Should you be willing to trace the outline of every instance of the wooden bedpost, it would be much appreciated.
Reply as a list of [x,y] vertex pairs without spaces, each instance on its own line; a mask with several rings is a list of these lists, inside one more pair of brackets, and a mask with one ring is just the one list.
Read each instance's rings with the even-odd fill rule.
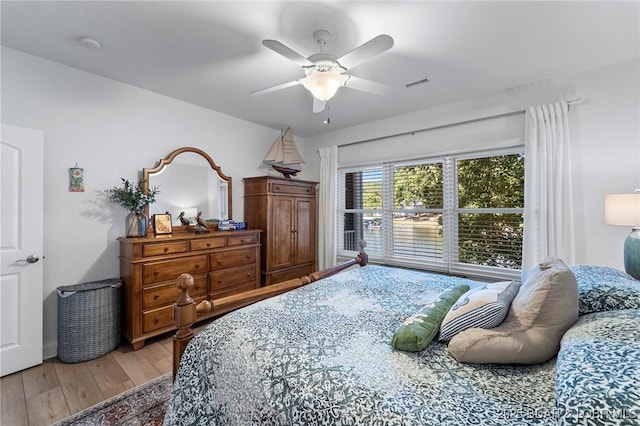
[[196,319],[196,305],[192,298],[188,295],[188,290],[194,286],[194,278],[189,274],[180,274],[177,280],[176,284],[181,293],[179,298],[174,305],[174,320],[178,330],[173,339],[173,376],[175,379],[180,361],[180,356],[193,336],[193,332],[191,328]]
[[188,295],[188,290],[194,286],[194,279],[190,274],[184,273],[179,276],[175,284],[181,292],[179,298],[174,304],[174,321],[178,330],[173,339],[173,376],[175,379],[178,369],[181,356],[194,334],[192,328],[197,318],[197,313],[210,311],[212,306],[209,301],[201,302],[197,307],[193,299]]
[[359,253],[356,258],[358,264],[362,267],[367,265],[368,261],[368,256],[365,250],[366,245],[366,241],[363,239],[364,240],[360,240],[359,245],[360,249]]

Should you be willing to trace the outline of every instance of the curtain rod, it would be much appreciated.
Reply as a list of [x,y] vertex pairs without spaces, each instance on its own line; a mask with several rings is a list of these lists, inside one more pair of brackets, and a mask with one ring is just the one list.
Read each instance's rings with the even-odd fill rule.
[[[338,148],[353,145],[370,142],[396,137],[408,135],[412,135],[416,133],[446,128],[460,125],[469,124],[481,121],[517,115],[525,113],[525,109],[484,117],[450,123],[409,131],[363,140],[345,143],[345,144],[338,145]],[[582,104],[582,98],[576,98],[567,101],[568,106]]]

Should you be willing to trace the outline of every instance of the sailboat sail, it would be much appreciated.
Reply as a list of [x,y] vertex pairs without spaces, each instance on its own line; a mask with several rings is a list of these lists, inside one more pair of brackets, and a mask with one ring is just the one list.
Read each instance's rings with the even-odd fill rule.
[[299,164],[305,164],[295,144],[290,128],[287,129],[274,143],[264,159],[263,163],[270,165],[276,170],[281,173],[286,177],[294,176],[300,171]]

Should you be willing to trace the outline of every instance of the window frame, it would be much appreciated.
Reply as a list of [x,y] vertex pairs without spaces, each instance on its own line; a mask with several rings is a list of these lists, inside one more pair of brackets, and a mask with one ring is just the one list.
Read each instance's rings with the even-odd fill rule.
[[[344,218],[347,213],[364,214],[376,212],[381,214],[383,223],[393,223],[394,205],[393,182],[393,169],[397,167],[426,164],[442,163],[443,183],[443,209],[420,209],[425,211],[434,212],[442,211],[442,258],[422,258],[393,255],[393,226],[382,226],[381,253],[368,253],[372,262],[472,277],[499,279],[515,279],[520,277],[521,269],[510,269],[492,266],[477,265],[458,261],[458,214],[497,213],[524,214],[524,207],[478,208],[468,208],[460,209],[458,205],[458,177],[457,164],[458,160],[464,160],[516,154],[524,155],[524,144],[510,147],[457,153],[397,161],[381,162],[338,168],[338,195],[336,217],[336,233],[337,253],[339,258],[352,257],[357,251],[344,250]],[[383,206],[381,210],[363,209],[345,209],[345,175],[351,173],[371,171],[376,169],[381,169]]]

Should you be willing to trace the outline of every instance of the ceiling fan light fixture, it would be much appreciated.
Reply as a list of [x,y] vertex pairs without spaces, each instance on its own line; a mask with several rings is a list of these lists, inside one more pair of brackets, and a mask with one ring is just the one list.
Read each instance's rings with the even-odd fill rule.
[[326,102],[332,98],[337,92],[340,87],[343,86],[347,79],[347,77],[335,70],[330,70],[328,71],[318,71],[313,73],[304,79],[302,83],[305,88],[310,91],[315,98],[323,102]]
[[301,85],[311,93],[313,97],[312,112],[318,113],[324,110],[329,100],[333,98],[341,86],[346,86],[352,89],[382,95],[388,93],[391,88],[383,84],[357,77],[347,73],[349,69],[384,52],[392,47],[394,43],[393,39],[388,35],[382,34],[375,37],[338,58],[331,54],[324,52],[324,47],[332,35],[326,30],[318,30],[313,35],[320,47],[320,52],[306,57],[280,42],[276,40],[268,39],[261,41],[265,47],[302,67],[306,77],[251,92],[252,95],[261,95],[296,85]]

